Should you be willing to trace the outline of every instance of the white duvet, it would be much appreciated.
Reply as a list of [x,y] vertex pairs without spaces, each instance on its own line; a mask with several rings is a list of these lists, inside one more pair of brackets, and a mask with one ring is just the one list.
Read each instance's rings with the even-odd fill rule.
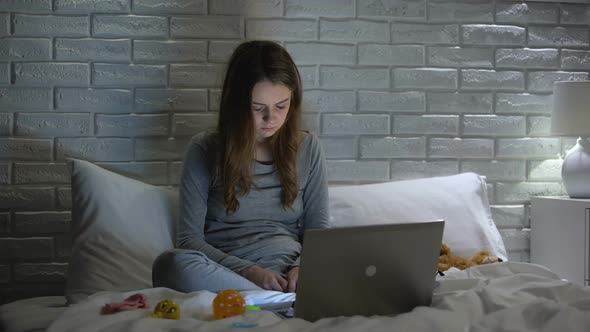
[[[208,292],[181,293],[163,288],[149,289],[123,293],[107,292],[96,294],[84,302],[66,309],[50,326],[48,332],[91,331],[127,332],[132,331],[233,331],[244,329],[255,331],[479,331],[590,331],[590,287],[582,287],[560,279],[557,275],[545,268],[534,264],[507,262],[474,267],[464,271],[454,270],[439,278],[440,283],[435,290],[432,306],[416,308],[411,312],[393,317],[374,316],[370,317],[346,317],[326,318],[313,323],[298,319],[282,319],[269,311],[251,311],[244,315],[216,321],[212,320],[212,304],[215,294]],[[108,315],[100,315],[100,309],[105,303],[119,301],[137,292],[146,294],[152,307],[160,300],[168,298],[174,299],[181,307],[181,320],[148,318],[151,309],[134,310]],[[293,299],[293,295],[267,291],[242,292],[249,305]]]

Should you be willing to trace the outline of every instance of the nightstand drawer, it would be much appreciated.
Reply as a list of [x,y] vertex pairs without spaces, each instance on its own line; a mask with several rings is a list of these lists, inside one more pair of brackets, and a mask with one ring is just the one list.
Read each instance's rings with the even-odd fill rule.
[[586,234],[584,244],[584,255],[585,253],[584,262],[584,268],[586,284],[587,286],[590,279],[590,208],[586,208],[585,215],[585,226],[584,233]]
[[563,278],[580,285],[588,285],[590,281],[590,199],[574,199],[567,197],[531,197],[531,262],[544,265]]

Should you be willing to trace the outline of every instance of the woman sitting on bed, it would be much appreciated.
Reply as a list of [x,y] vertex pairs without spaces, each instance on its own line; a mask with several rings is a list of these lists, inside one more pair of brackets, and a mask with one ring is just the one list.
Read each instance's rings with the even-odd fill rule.
[[325,162],[319,139],[312,134],[300,130],[302,91],[299,73],[292,59],[285,49],[276,43],[264,41],[249,41],[238,46],[230,59],[222,90],[218,125],[215,132],[199,134],[193,138],[185,157],[180,190],[180,216],[177,228],[177,249],[166,251],[157,258],[153,267],[153,287],[166,287],[185,292],[204,290],[215,292],[226,289],[247,290],[261,289],[294,292],[297,285],[302,236],[305,229],[328,227],[328,194]]

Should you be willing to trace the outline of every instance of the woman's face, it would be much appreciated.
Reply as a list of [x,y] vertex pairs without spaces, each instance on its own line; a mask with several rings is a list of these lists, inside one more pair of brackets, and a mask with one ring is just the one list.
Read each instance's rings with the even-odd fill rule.
[[289,110],[292,91],[286,86],[282,84],[277,84],[267,81],[260,81],[254,87],[252,93],[252,102],[251,109],[255,123],[256,137],[258,142],[262,142],[276,133],[284,124]]

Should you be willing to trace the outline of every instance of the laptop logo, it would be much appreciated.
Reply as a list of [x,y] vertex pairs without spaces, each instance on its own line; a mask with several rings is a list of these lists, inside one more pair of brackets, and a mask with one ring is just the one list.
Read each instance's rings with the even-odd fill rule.
[[369,277],[373,277],[376,274],[377,270],[376,266],[374,265],[370,265],[366,267],[365,271],[365,275]]

